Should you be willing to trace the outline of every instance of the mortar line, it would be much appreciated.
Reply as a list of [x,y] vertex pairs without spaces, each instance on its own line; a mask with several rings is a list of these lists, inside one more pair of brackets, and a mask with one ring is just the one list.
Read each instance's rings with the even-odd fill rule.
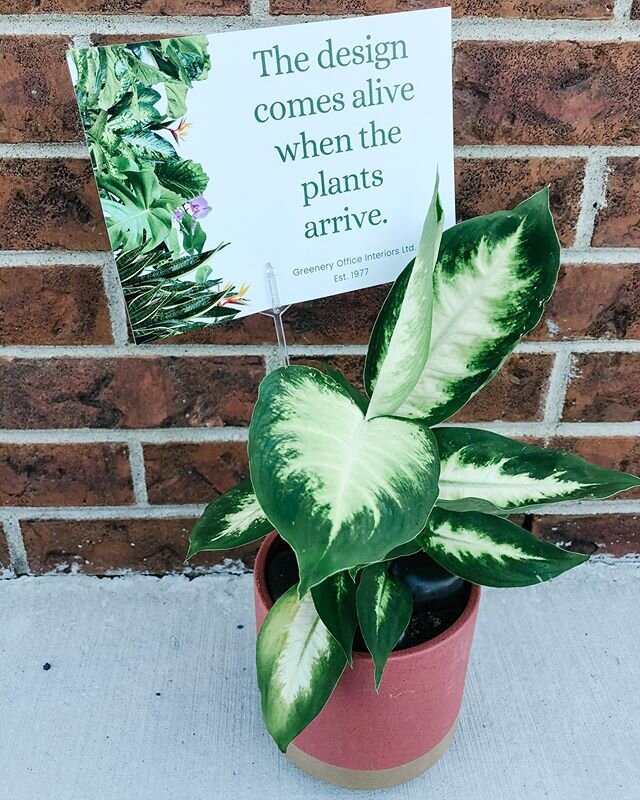
[[[90,359],[164,357],[203,358],[214,357],[237,357],[246,356],[270,359],[270,363],[279,365],[277,348],[269,344],[190,345],[152,344],[134,345],[126,342],[120,345],[36,345],[0,346],[0,357],[15,358],[48,359],[53,358]],[[296,356],[365,355],[367,349],[366,345],[325,344],[327,345],[290,345],[288,349],[292,355]]]
[[[13,519],[16,524],[21,520],[48,520],[75,521],[139,519],[159,519],[200,517],[207,504],[167,504],[163,505],[135,506],[96,506],[38,507],[8,507],[3,510],[4,519]],[[632,514],[640,514],[640,500],[614,500],[587,500],[560,503],[556,506],[551,505],[541,506],[533,511],[536,515],[546,516],[550,515],[557,516]]]
[[163,519],[189,517],[199,517],[205,509],[205,504],[169,504],[165,505],[93,506],[9,507],[2,511],[17,520],[57,520],[66,521],[140,519]]
[[594,151],[587,160],[584,177],[580,208],[576,228],[574,246],[578,248],[587,248],[591,245],[598,211],[606,203],[605,196],[606,189],[607,161],[605,156]]
[[[39,444],[44,445],[115,444],[128,445],[133,438],[143,444],[192,444],[246,442],[248,438],[248,428],[230,428],[219,428],[133,429],[129,430],[76,429],[35,429],[20,430],[12,429],[0,430],[0,444],[11,445]],[[446,423],[447,427],[469,428],[493,431],[506,436],[543,438],[555,436],[575,438],[599,437],[603,438],[640,437],[640,421],[624,422],[561,422],[551,427],[546,421],[532,422],[509,422],[495,420],[482,422]]]
[[554,362],[549,380],[544,407],[544,413],[543,420],[544,424],[552,428],[556,428],[560,422],[563,412],[567,388],[570,379],[571,361],[571,351],[558,350],[555,355]]
[[[483,159],[538,158],[581,159],[589,158],[597,154],[607,158],[622,157],[640,157],[640,145],[547,145],[485,144],[483,145],[459,145],[454,148],[454,155],[461,159]],[[84,142],[23,142],[0,144],[0,158],[78,158],[88,160],[88,151]]]
[[251,0],[250,6],[251,18],[256,24],[256,26],[269,26],[273,18],[270,14],[270,0]]
[[56,251],[16,251],[0,250],[0,268],[58,266],[91,266],[102,267],[111,257],[111,253],[107,251],[68,251],[64,250]]
[[611,339],[593,340],[588,339],[584,340],[565,340],[537,342],[522,342],[515,348],[514,353],[554,353],[558,354],[581,353],[602,353],[615,352],[640,353],[640,340],[636,339],[626,340],[615,340]]
[[88,34],[77,34],[72,37],[71,45],[73,49],[85,49],[93,46],[90,35]]
[[[55,266],[102,266],[110,262],[112,256],[109,251],[43,251],[39,250],[27,251],[0,250],[0,268]],[[578,248],[572,247],[561,250],[561,259],[564,264],[580,265],[593,263],[604,264],[640,264],[640,248],[626,248],[594,247]]]
[[115,260],[112,256],[103,263],[102,270],[102,276],[109,314],[112,336],[115,345],[123,347],[129,343],[128,318],[125,301],[119,278]]
[[640,264],[640,248],[636,248],[588,247],[581,249],[573,247],[565,249],[561,251],[561,262],[564,264],[580,265],[585,264],[601,264],[605,265],[626,264]]
[[640,145],[602,145],[598,144],[590,145],[528,145],[506,144],[478,144],[476,145],[458,145],[454,147],[454,155],[459,158],[466,159],[484,159],[499,158],[503,159],[516,158],[589,158],[595,155],[601,155],[609,158],[616,157],[640,157]]
[[138,429],[124,430],[78,429],[32,429],[20,430],[12,429],[0,430],[0,444],[40,444],[63,445],[88,444],[115,444],[128,445],[133,436],[143,444],[193,444],[213,442],[246,442],[248,437],[248,428],[230,427],[215,428]]
[[[262,358],[267,362],[267,372],[280,365],[277,348],[271,345],[234,344],[230,345],[170,345],[136,345],[126,342],[120,345],[0,345],[0,358],[43,360],[54,358],[99,360],[103,359],[160,358],[211,358],[215,357],[234,358],[245,357]],[[518,354],[597,353],[640,353],[640,339],[598,339],[554,340],[545,341],[525,341],[518,344],[513,351]],[[363,344],[325,344],[321,345],[289,345],[290,355],[296,358],[315,357],[366,356],[367,346]]]
[[135,504],[141,506],[148,506],[149,502],[147,489],[146,474],[146,470],[142,443],[133,436],[128,441],[129,461]]
[[[265,372],[267,375],[273,371],[283,366],[282,360],[277,346],[272,346],[267,349],[264,356]],[[290,355],[295,355],[291,346],[287,346]]]
[[[257,3],[253,15],[227,16],[223,15],[201,16],[178,15],[170,17],[154,15],[40,14],[12,14],[0,16],[0,35],[52,34],[72,36],[96,34],[168,34],[183,35],[241,30],[267,26],[272,27],[316,21],[328,21],[335,18],[344,19],[354,15],[283,15],[268,17],[264,15],[264,7]],[[540,42],[573,40],[596,41],[640,41],[640,26],[637,21],[619,14],[610,20],[582,20],[560,19],[544,20],[479,17],[468,17],[453,20],[453,41],[525,41]]]
[[466,422],[462,423],[446,422],[447,427],[468,428],[492,431],[508,437],[539,438],[563,437],[576,438],[618,438],[631,438],[640,436],[640,421],[624,422],[567,422],[563,421],[551,426],[544,422],[507,422],[500,420],[486,422]]
[[632,9],[634,0],[614,0],[613,15],[613,20],[626,22],[631,20]]
[[49,158],[88,159],[88,151],[84,143],[76,142],[48,142],[40,143],[0,144],[0,158],[7,159],[38,159]]
[[7,543],[10,557],[11,567],[17,576],[25,575],[29,573],[27,555],[18,515],[14,514],[8,509],[2,509],[0,512],[0,519]]

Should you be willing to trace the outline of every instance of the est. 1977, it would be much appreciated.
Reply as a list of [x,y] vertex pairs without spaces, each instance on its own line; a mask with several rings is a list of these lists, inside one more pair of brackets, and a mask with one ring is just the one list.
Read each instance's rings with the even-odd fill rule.
[[365,277],[369,271],[368,266],[363,268],[355,269],[348,273],[341,273],[334,274],[334,282],[338,282],[343,281],[350,279],[356,279]]

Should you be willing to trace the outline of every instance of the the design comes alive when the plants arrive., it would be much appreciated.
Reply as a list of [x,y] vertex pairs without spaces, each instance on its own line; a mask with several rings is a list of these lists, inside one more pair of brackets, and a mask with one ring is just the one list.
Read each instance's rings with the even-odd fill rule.
[[560,252],[545,189],[511,210],[471,219],[442,232],[442,214],[436,187],[415,259],[399,276],[381,310],[370,339],[365,370],[365,397],[336,372],[294,365],[273,371],[263,380],[249,430],[250,478],[208,506],[192,532],[189,555],[247,544],[277,530],[296,553],[300,581],[276,600],[259,634],[257,648],[258,676],[266,725],[282,751],[320,712],[351,659],[355,636],[371,653],[379,686],[386,660],[410,622],[412,597],[400,576],[403,562],[425,551],[446,576],[495,587],[523,586],[547,580],[584,561],[587,556],[558,548],[509,521],[505,516],[551,502],[606,497],[640,484],[637,477],[597,467],[578,457],[511,440],[495,433],[443,424],[494,376],[520,339],[538,323],[557,279]]
[[187,91],[195,81],[204,80],[212,68],[205,35],[133,44],[90,48],[70,51],[70,60],[74,68],[76,93],[111,243],[115,256],[135,339],[140,342],[200,329],[234,317],[245,301],[246,285],[239,290],[213,275],[210,260],[225,244],[205,251],[206,235],[199,221],[212,212],[204,194],[210,179],[198,162],[180,157],[180,145],[191,125],[185,120]]

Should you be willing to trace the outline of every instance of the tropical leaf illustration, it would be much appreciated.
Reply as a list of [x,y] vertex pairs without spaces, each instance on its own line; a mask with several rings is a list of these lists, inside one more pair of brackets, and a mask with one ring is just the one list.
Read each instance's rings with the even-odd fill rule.
[[204,196],[210,179],[201,164],[180,155],[180,147],[191,125],[186,119],[188,90],[208,76],[211,66],[207,36],[188,37],[74,50],[70,54],[76,93],[111,243],[114,250],[134,336],[138,343],[204,328],[235,317],[246,303],[248,286],[235,287],[232,282],[217,278],[210,260],[227,243],[205,250],[207,234],[199,221],[212,211]]

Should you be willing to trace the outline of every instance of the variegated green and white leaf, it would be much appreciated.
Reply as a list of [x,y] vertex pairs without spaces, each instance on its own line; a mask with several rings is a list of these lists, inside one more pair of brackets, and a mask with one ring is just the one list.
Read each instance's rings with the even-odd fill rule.
[[434,429],[441,461],[440,486],[438,506],[457,511],[479,511],[491,513],[504,513],[531,508],[543,504],[560,501],[604,498],[640,485],[640,479],[630,474],[598,467],[577,456],[515,441],[491,432],[465,428],[442,427]]
[[249,453],[252,484],[264,513],[295,551],[301,572],[300,589],[303,593],[333,574],[352,567],[383,560],[391,549],[415,538],[424,525],[437,495],[438,461],[434,436],[424,423],[385,417],[366,420],[350,389],[333,376],[308,367],[296,366],[272,371],[261,384],[249,432]]
[[273,531],[273,527],[263,512],[251,485],[251,481],[247,479],[208,505],[200,518],[191,531],[187,559],[203,551],[225,550],[241,546],[259,540]]
[[[559,246],[548,204],[548,192],[546,188],[519,205],[513,211],[499,212],[460,223],[444,232],[434,275],[432,320],[429,353],[424,369],[413,391],[395,413],[401,417],[423,419],[433,425],[449,417],[462,406],[494,376],[521,337],[536,325],[555,285],[559,264]],[[390,293],[402,293],[408,282],[402,275]],[[377,361],[381,355],[372,351],[370,358]]]
[[444,568],[464,579],[479,584],[496,587],[513,587],[529,585],[548,580],[587,560],[588,556],[579,553],[566,551],[538,538],[502,517],[476,512],[456,512],[434,507],[425,531],[420,536],[420,540],[425,551]]
[[300,599],[295,585],[279,599],[269,612],[258,636],[256,657],[258,682],[261,694],[262,707],[266,728],[284,753],[290,743],[320,712],[328,700],[346,665],[346,657],[342,648],[318,616],[310,593]]
[[375,668],[375,686],[378,690],[388,658],[410,621],[413,605],[411,593],[404,583],[388,574],[386,562],[367,566],[362,572],[356,595],[358,618],[363,639],[373,659]]
[[414,388],[424,368],[429,349],[433,287],[433,271],[439,248],[443,224],[443,212],[438,193],[438,179],[427,214],[414,263],[403,292],[389,295],[372,333],[372,345],[368,351],[376,356],[368,359],[364,371],[369,373],[368,383],[373,389],[367,414],[368,418],[384,415],[393,415]]
[[358,623],[356,605],[356,586],[348,571],[342,571],[331,576],[312,588],[311,592],[316,610],[323,622],[342,647],[349,664],[352,664],[352,650],[353,642]]
[[394,548],[387,554],[385,561],[393,560],[395,559],[412,555],[418,552],[422,549],[418,538],[417,536],[416,538],[404,544]]

